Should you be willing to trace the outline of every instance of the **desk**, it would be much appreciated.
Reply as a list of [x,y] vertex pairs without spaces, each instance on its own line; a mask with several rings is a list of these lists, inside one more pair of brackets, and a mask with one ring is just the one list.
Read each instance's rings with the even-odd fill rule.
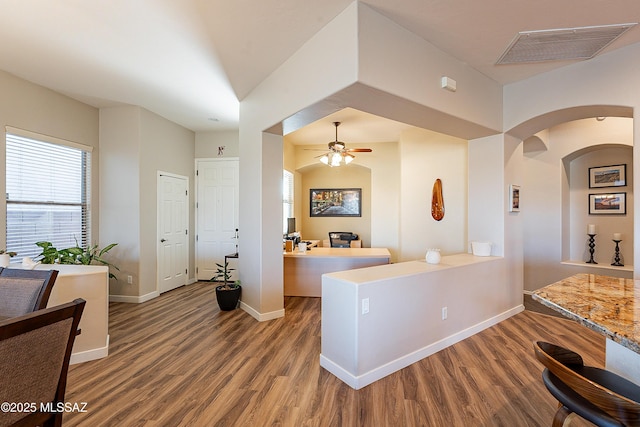
[[390,252],[385,248],[334,248],[317,247],[303,253],[296,250],[292,252],[284,252],[284,296],[293,296],[321,297],[322,292],[322,274],[384,264],[388,264],[390,260]]
[[[316,247],[319,245],[320,241],[321,240],[302,240],[299,242],[307,242],[307,247],[309,248]],[[286,241],[283,241],[283,251],[286,247]],[[296,246],[293,250],[298,250]]]
[[606,346],[606,368],[640,385],[640,285],[632,279],[619,278],[590,274],[578,274],[542,288],[532,294],[533,299],[575,321],[607,337]]

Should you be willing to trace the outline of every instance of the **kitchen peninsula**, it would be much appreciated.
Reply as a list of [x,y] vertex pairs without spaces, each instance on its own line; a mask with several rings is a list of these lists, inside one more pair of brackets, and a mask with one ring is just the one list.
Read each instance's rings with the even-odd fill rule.
[[533,299],[571,319],[605,336],[606,340],[606,368],[640,385],[640,284],[633,280],[592,274],[578,274],[542,288],[532,294]]

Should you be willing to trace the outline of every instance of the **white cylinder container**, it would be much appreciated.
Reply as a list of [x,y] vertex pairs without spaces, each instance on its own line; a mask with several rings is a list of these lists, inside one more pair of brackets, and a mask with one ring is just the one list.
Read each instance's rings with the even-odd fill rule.
[[432,264],[439,264],[441,260],[441,258],[440,249],[428,249],[428,250],[425,257],[427,263]]
[[486,242],[472,241],[471,243],[472,247],[472,251],[473,255],[478,256],[490,256],[491,254],[491,246],[492,246],[491,242]]

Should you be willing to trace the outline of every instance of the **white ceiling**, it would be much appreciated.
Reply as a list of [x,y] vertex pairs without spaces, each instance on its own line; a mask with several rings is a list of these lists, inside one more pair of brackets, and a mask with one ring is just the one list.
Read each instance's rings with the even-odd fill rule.
[[[238,124],[238,102],[315,33],[349,5],[351,0],[57,0],[0,0],[2,11],[0,21],[0,69],[97,107],[127,104],[138,105],[195,131],[234,129]],[[364,0],[368,5],[500,83],[507,84],[568,64],[572,61],[496,66],[495,62],[519,31],[616,24],[640,21],[640,0],[433,0]],[[640,41],[640,26],[635,26],[600,54]],[[364,137],[363,141],[385,140],[378,125],[373,122],[374,133]],[[335,137],[330,122],[336,118],[327,120],[329,127],[318,143],[328,142]],[[303,135],[299,139],[307,141],[314,138]],[[343,141],[358,141],[344,136]]]

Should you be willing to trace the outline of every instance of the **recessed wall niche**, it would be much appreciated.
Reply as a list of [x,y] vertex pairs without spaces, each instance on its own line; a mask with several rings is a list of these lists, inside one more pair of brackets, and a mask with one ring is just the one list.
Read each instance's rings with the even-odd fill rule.
[[[563,217],[563,233],[568,235],[565,241],[568,245],[563,248],[563,260],[582,264],[590,258],[587,233],[589,224],[595,225],[596,230],[594,259],[598,264],[587,264],[591,267],[626,270],[632,270],[634,241],[633,236],[633,219],[633,147],[615,144],[603,144],[581,151],[569,161],[565,161],[565,172],[567,177],[568,203],[564,205],[568,212]],[[624,185],[591,188],[589,184],[589,169],[612,165],[626,165],[626,179]],[[599,195],[624,193],[626,201],[626,214],[615,213],[590,213],[589,195]],[[615,252],[614,233],[620,233],[622,237],[619,247],[626,267],[611,267]]]

